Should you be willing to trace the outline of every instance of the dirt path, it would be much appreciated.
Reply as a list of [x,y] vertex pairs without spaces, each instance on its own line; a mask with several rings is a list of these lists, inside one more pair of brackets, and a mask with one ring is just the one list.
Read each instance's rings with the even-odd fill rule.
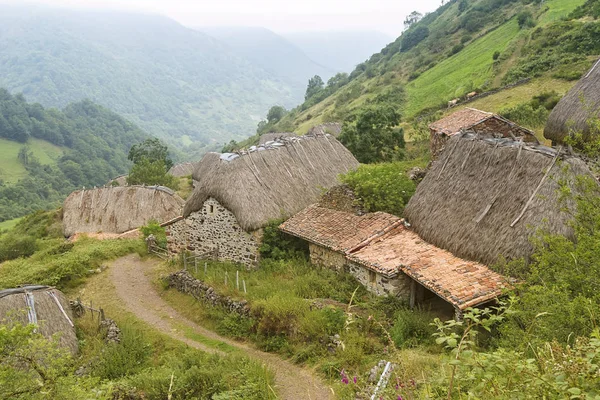
[[276,355],[259,351],[245,344],[237,342],[219,335],[198,325],[182,316],[159,296],[152,284],[149,274],[156,262],[152,260],[143,261],[136,255],[128,255],[113,262],[109,269],[110,278],[116,289],[118,295],[126,307],[139,318],[151,325],[161,332],[192,347],[211,353],[222,353],[221,351],[186,337],[180,328],[184,326],[195,333],[214,341],[219,341],[243,351],[247,356],[260,360],[274,371],[275,377],[276,390],[283,399],[290,400],[323,400],[333,398],[331,390],[309,371],[284,360]]

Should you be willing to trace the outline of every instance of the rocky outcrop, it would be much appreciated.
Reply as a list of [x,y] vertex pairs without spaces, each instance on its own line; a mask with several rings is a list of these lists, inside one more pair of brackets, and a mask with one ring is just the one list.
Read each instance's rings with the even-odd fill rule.
[[187,271],[183,270],[169,275],[166,280],[170,288],[174,288],[182,293],[188,294],[200,301],[205,302],[213,306],[221,307],[227,311],[246,317],[250,317],[250,308],[245,300],[239,301],[233,299],[227,296],[223,296],[216,292],[214,288],[202,281],[195,278]]

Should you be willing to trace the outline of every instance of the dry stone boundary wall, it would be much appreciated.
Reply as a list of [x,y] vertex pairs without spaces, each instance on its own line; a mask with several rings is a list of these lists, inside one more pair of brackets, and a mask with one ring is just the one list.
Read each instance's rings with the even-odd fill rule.
[[246,301],[236,301],[229,297],[218,294],[214,288],[202,281],[195,278],[184,270],[169,275],[166,280],[170,288],[174,288],[182,293],[190,295],[199,301],[205,302],[213,306],[222,308],[229,312],[235,313],[246,318],[250,316],[250,308]]

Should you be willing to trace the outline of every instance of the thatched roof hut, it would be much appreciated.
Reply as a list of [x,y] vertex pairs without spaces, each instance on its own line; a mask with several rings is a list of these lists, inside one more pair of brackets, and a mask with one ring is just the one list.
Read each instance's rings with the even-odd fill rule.
[[308,134],[316,135],[320,135],[329,134],[337,138],[341,133],[342,129],[342,124],[338,122],[328,122],[312,127],[308,132]]
[[535,136],[534,132],[506,119],[499,115],[472,108],[465,108],[449,115],[433,123],[429,126],[430,130],[430,150],[433,158],[437,158],[444,148],[449,137],[459,134],[466,131],[478,134],[481,138],[510,138],[515,139],[519,138],[524,141],[537,144],[538,140]]
[[559,180],[573,187],[577,175],[591,175],[587,165],[578,158],[568,156],[556,149],[507,139],[478,139],[474,134],[461,134],[451,138],[438,161],[434,163],[405,209],[405,216],[418,234],[425,240],[461,257],[489,264],[496,262],[499,256],[513,259],[530,256],[533,250],[529,239],[537,228],[544,228],[555,234],[570,235],[572,231],[569,226],[570,215],[562,208],[573,204],[559,204]]
[[588,134],[590,130],[589,123],[590,118],[596,118],[600,117],[600,58],[589,71],[581,79],[557,104],[550,114],[544,130],[544,136],[555,144],[562,143],[564,139],[569,133],[570,130],[583,132],[584,134]]
[[196,165],[196,163],[192,162],[183,162],[185,163],[180,163],[172,166],[168,172],[171,175],[175,177],[183,177],[187,176],[192,175]]
[[127,187],[111,187],[74,191],[65,201],[63,207],[63,229],[65,237],[69,237],[77,233],[123,233],[141,227],[151,220],[162,222],[170,220],[180,215],[185,202],[181,197],[168,188],[157,186],[129,186]]
[[222,154],[214,153],[207,153],[199,164],[193,175],[198,184],[193,194],[185,204],[184,213],[186,217],[199,210],[208,198],[213,198],[234,214],[241,227],[247,231],[253,231],[262,227],[270,220],[293,215],[318,200],[323,190],[339,184],[338,176],[358,167],[359,163],[343,145],[330,135],[307,136],[284,138],[270,146],[254,147],[247,152]]
[[269,142],[277,141],[286,138],[298,136],[294,133],[290,132],[269,132],[271,133],[267,133],[260,135],[259,140],[259,146],[267,144]]
[[49,338],[55,335],[59,335],[59,344],[68,349],[74,354],[78,349],[78,343],[73,322],[73,317],[69,301],[59,290],[46,286],[27,286],[20,288],[0,290],[0,324],[11,323],[19,323],[23,325],[34,323],[38,325],[38,331],[44,336]]

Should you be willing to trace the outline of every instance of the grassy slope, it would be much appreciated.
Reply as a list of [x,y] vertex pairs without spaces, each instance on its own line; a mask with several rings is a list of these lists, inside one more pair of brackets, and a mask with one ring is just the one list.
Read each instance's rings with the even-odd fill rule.
[[[503,51],[512,47],[516,50],[526,42],[520,39],[520,32],[515,17],[493,31],[469,44],[461,52],[441,62],[406,85],[407,101],[403,111],[404,117],[411,117],[426,107],[433,107],[467,91],[472,87],[480,86],[487,83],[497,87],[498,79],[494,79],[493,61],[492,56],[495,51]],[[496,111],[531,99],[531,97],[544,91],[555,90],[562,93],[572,86],[572,82],[558,81],[546,77],[516,89],[512,89],[495,96],[491,96],[470,104],[470,106]],[[323,122],[325,115],[333,110],[336,99],[340,92],[337,93],[299,114],[295,119],[297,133],[304,134],[313,126]],[[577,7],[585,2],[585,0],[549,0],[542,5],[549,9],[538,18],[538,26],[547,24],[566,16]],[[387,85],[378,82],[378,78],[362,81],[363,91],[360,97],[350,103],[349,108],[353,109],[361,106],[368,99],[386,89]],[[432,25],[443,24],[455,16],[456,12],[452,7]],[[499,66],[499,73],[506,72],[509,66],[507,63],[514,63],[514,57],[509,59]],[[399,83],[403,80],[395,79],[393,83]]]
[[452,57],[445,60],[433,68],[425,72],[418,78],[406,86],[408,98],[407,105],[405,112],[407,116],[413,116],[420,110],[437,105],[452,97],[461,95],[472,88],[481,86],[492,79],[494,74],[492,57],[495,51],[503,52],[509,44],[519,33],[519,28],[515,18],[487,35],[476,41]]
[[[4,139],[0,139],[0,179],[6,182],[14,182],[26,176],[27,172],[23,165],[19,162],[18,157],[19,150],[23,147],[24,144]],[[27,144],[37,159],[43,164],[53,164],[57,158],[61,156],[63,152],[63,148],[59,147],[40,139],[30,139]]]
[[549,10],[540,17],[539,24],[546,24],[558,20],[564,16],[567,15],[579,6],[584,4],[586,0],[550,0],[545,2],[545,6],[549,7]]
[[16,219],[0,222],[0,232],[5,230],[9,230],[13,228],[22,218],[16,218]]

